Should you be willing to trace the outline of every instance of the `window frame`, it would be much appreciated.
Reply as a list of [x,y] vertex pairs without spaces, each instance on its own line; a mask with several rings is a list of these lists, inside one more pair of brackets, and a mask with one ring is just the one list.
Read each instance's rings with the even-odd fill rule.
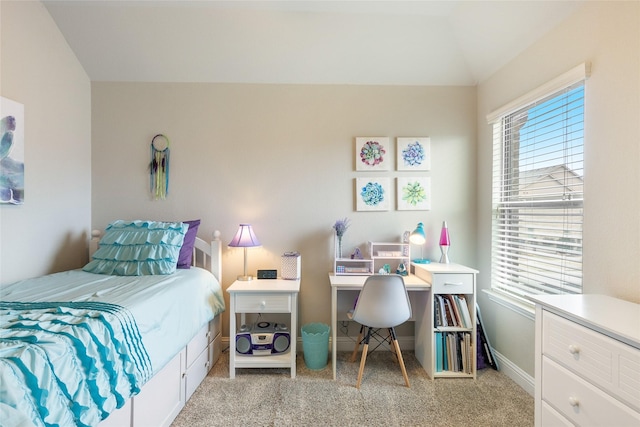
[[[496,144],[500,144],[500,159],[494,160],[492,182],[492,215],[491,252],[491,289],[489,293],[512,301],[518,309],[533,304],[525,297],[536,292],[526,292],[527,286],[519,286],[500,283],[496,279],[496,244],[506,242],[502,240],[496,242],[496,228],[499,224],[498,214],[516,209],[520,212],[525,208],[530,208],[533,213],[541,207],[553,209],[569,207],[563,215],[571,215],[571,209],[578,207],[581,218],[583,213],[583,199],[562,201],[540,201],[536,203],[531,201],[519,201],[508,203],[496,203],[496,190],[503,194],[505,182],[512,185],[518,178],[510,178],[505,181],[503,170],[513,170],[514,156],[508,151],[513,149],[513,144],[505,144],[505,129],[511,129],[505,126],[504,120],[511,120],[513,115],[523,110],[530,109],[540,101],[553,99],[577,84],[582,84],[584,92],[586,88],[586,80],[590,74],[590,67],[588,63],[583,63],[540,87],[496,110],[487,116],[488,123],[493,126],[493,149],[496,150]],[[582,292],[582,261],[580,257],[580,278],[578,294]],[[547,292],[550,293],[576,293],[575,286],[569,288],[572,292]],[[582,224],[580,224],[580,252],[582,249]],[[541,290],[543,286],[532,286],[536,291]],[[502,170],[496,174],[497,163]],[[582,129],[584,132],[584,114],[582,120]],[[584,152],[584,138],[582,144],[582,155]],[[583,98],[582,103],[583,112],[585,103]],[[503,222],[508,224],[508,219]],[[518,169],[519,175],[522,170]]]

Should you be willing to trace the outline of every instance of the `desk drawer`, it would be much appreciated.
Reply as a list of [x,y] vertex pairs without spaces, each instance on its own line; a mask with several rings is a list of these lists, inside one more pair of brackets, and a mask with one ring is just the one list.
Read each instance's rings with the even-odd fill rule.
[[575,323],[549,312],[543,311],[543,337],[542,348],[543,354],[553,359],[564,366],[589,380],[613,395],[624,400],[637,410],[640,410],[640,350],[634,348],[583,326]]
[[635,426],[640,425],[640,414],[568,370],[546,357],[542,359],[542,398],[567,418],[577,425],[584,426]]
[[265,293],[241,293],[235,294],[236,307],[235,311],[239,313],[259,313],[266,312],[287,313],[292,311],[292,301],[291,294]]
[[461,273],[452,273],[448,274],[433,274],[432,292],[436,294],[469,294],[473,293],[473,274]]

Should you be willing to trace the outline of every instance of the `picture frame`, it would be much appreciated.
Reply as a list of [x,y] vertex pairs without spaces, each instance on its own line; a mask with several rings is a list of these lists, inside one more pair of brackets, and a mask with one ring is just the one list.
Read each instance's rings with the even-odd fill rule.
[[397,180],[397,210],[431,210],[431,177],[399,177]]
[[386,211],[390,210],[391,193],[390,192],[390,179],[386,177],[355,178],[355,187],[356,211]]
[[356,137],[355,146],[355,159],[356,171],[386,171],[390,170],[390,163],[392,162],[391,155],[389,151],[389,137]]
[[398,137],[396,141],[396,152],[397,164],[396,166],[398,171],[427,171],[431,169],[430,141],[430,137]]
[[24,105],[13,100],[4,97],[0,97],[0,203],[5,204],[9,204],[20,205],[24,203],[25,190],[24,185],[24,154],[25,150],[24,145],[25,141],[24,136]]

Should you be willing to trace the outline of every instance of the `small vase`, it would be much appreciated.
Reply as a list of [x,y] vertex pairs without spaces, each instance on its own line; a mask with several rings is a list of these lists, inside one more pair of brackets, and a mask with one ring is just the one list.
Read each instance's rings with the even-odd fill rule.
[[342,236],[338,236],[337,239],[336,257],[340,259],[341,257],[342,259]]

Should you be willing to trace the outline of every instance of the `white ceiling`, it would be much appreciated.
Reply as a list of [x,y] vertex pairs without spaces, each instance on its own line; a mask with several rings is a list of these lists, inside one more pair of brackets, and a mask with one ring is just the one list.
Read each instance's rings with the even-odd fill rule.
[[474,1],[212,1],[161,0],[127,1],[76,0],[72,1],[44,0],[45,5],[92,81],[196,82],[406,85],[473,85],[485,79],[566,18],[580,6],[583,1],[526,1],[522,0]]

